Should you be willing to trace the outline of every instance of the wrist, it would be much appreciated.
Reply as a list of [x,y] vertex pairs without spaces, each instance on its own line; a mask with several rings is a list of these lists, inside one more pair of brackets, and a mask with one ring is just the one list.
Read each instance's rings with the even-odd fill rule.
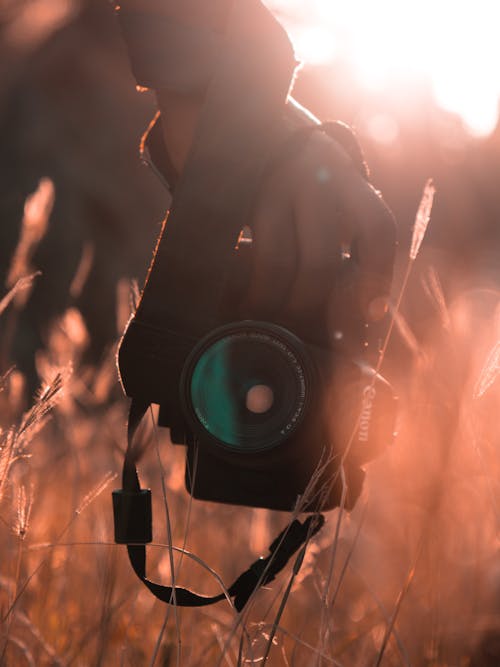
[[161,115],[163,140],[173,167],[178,174],[182,172],[193,141],[203,103],[203,95],[184,95],[166,90],[157,90],[156,95]]

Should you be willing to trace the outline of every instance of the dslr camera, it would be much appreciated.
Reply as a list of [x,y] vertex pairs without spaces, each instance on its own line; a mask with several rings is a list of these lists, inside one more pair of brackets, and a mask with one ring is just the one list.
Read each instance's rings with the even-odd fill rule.
[[[221,322],[212,328],[209,317],[205,333],[196,337],[169,327],[166,313],[163,327],[148,322],[146,308],[154,283],[148,282],[138,310],[128,325],[119,349],[119,365],[126,394],[160,405],[159,425],[169,427],[172,444],[186,446],[186,489],[196,499],[289,511],[297,506],[303,511],[320,511],[338,506],[345,489],[344,504],[351,508],[359,494],[363,478],[362,464],[372,458],[391,440],[394,425],[395,399],[391,386],[363,360],[366,356],[366,327],[361,318],[354,317],[345,297],[354,277],[350,259],[338,273],[335,292],[345,298],[337,299],[329,327],[325,327],[324,314],[309,315],[306,322],[241,319],[237,296],[243,292],[251,256],[251,244],[246,244],[233,252],[232,294],[226,294],[217,312]],[[176,310],[190,316],[183,300]]]
[[[363,476],[361,466],[392,438],[395,399],[389,384],[366,363],[366,326],[353,304],[352,287],[355,283],[356,261],[353,247],[334,277],[336,297],[327,312],[310,313],[300,321],[241,310],[252,262],[252,243],[237,243],[249,222],[263,178],[275,159],[285,159],[290,151],[299,150],[309,131],[319,131],[309,116],[286,101],[296,62],[286,34],[260,3],[236,3],[223,41],[217,47],[217,64],[204,90],[204,102],[190,154],[175,187],[172,206],[162,230],[137,311],[129,323],[120,345],[118,359],[123,388],[137,405],[159,404],[159,425],[169,427],[172,443],[186,446],[186,487],[193,497],[204,500],[291,511],[297,504],[304,511],[333,508],[343,499],[349,508],[359,494]],[[158,147],[153,147],[158,165],[169,162]],[[143,66],[143,58],[135,57],[136,67]]]

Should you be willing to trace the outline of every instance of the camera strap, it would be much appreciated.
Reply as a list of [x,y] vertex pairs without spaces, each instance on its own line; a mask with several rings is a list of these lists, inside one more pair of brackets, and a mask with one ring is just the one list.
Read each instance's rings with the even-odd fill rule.
[[[141,489],[136,465],[144,451],[134,443],[136,432],[149,406],[147,403],[132,400],[129,416],[127,445],[122,476],[122,489],[113,492],[113,499],[116,542],[126,544],[130,563],[137,576],[156,598],[168,604],[175,604],[180,606],[199,607],[216,603],[225,599],[227,594],[223,593],[210,597],[201,595],[185,588],[161,585],[150,580],[146,575],[146,548],[145,544],[152,541],[152,518],[151,493],[149,489]],[[293,571],[293,577],[299,572],[309,540],[320,530],[324,523],[324,517],[320,514],[315,514],[306,518],[304,522],[294,520],[282,531],[269,547],[270,554],[257,560],[245,571],[240,575],[228,589],[229,596],[234,599],[234,605],[237,611],[241,611],[255,590],[273,581],[278,573],[284,568],[292,556],[298,551]]]

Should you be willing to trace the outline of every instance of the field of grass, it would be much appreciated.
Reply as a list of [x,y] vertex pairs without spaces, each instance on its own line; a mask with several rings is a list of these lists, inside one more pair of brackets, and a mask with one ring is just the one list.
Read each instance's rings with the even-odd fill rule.
[[[110,492],[119,486],[128,405],[118,385],[114,349],[110,349],[99,367],[89,367],[81,359],[92,334],[74,307],[51,325],[45,348],[35,356],[41,387],[33,400],[26,397],[24,377],[6,361],[0,381],[0,544],[0,666],[199,666],[263,664],[274,666],[417,667],[492,667],[499,664],[500,608],[499,509],[500,489],[500,383],[500,313],[497,293],[483,288],[458,295],[448,304],[441,290],[437,270],[428,269],[418,286],[434,314],[425,341],[418,341],[400,317],[393,335],[406,350],[408,360],[396,381],[400,394],[399,438],[368,469],[363,493],[352,513],[338,510],[328,513],[325,527],[311,542],[299,574],[291,582],[291,563],[270,586],[258,592],[239,616],[227,601],[202,610],[168,608],[155,600],[130,571],[124,547],[114,545]],[[219,575],[226,586],[260,554],[290,518],[284,514],[191,501],[183,486],[183,449],[169,445],[168,432],[156,429],[152,417],[141,436],[149,445],[141,467],[142,484],[154,489],[154,544],[148,548],[150,578],[169,584],[173,558],[176,582],[207,594],[220,593]],[[24,231],[10,274],[11,290],[0,303],[0,333],[4,357],[16,330],[18,310],[28,307],[33,272],[29,259],[49,217],[52,193],[46,182],[25,212]],[[173,545],[189,552],[169,551],[163,484],[169,511]],[[118,331],[127,317],[127,295],[117,305]],[[279,608],[291,585],[284,609]]]

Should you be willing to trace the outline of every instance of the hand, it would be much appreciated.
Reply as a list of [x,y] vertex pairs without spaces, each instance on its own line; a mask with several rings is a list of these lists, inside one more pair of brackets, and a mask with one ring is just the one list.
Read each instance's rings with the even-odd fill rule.
[[300,151],[277,167],[264,183],[251,224],[253,265],[248,301],[250,311],[268,312],[281,319],[303,319],[307,314],[327,308],[341,262],[341,248],[350,248],[355,252],[356,280],[352,296],[356,301],[347,305],[369,322],[380,319],[386,311],[391,286],[396,243],[395,224],[393,216],[380,195],[361,174],[351,158],[340,144],[319,130],[313,130]]

